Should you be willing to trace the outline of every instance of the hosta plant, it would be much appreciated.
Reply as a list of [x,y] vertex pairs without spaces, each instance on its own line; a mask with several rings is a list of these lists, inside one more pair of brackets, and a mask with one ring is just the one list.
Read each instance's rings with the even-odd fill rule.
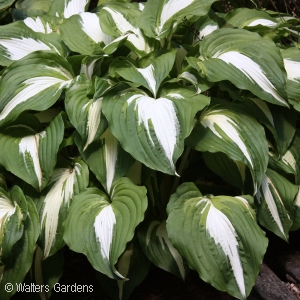
[[[299,23],[296,18],[276,12],[256,9],[238,8],[225,14],[217,11],[212,0],[150,0],[146,3],[133,3],[123,0],[93,2],[92,10],[90,0],[19,0],[13,5],[9,0],[0,2],[2,23],[12,22],[0,27],[0,262],[0,299],[8,299],[17,291],[16,286],[23,282],[48,286],[37,293],[43,299],[48,299],[54,286],[62,274],[62,252],[65,247],[85,255],[95,270],[100,283],[112,299],[128,299],[134,288],[146,277],[151,264],[170,272],[184,280],[190,269],[195,270],[203,280],[239,299],[246,299],[255,283],[268,243],[264,230],[268,229],[288,242],[289,231],[300,228],[300,132],[296,127],[300,109],[300,72]],[[6,283],[13,283],[12,291],[5,291]]]

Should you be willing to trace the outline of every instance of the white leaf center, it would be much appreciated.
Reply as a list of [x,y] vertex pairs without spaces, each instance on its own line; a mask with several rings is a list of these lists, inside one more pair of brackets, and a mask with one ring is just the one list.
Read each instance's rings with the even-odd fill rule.
[[245,284],[244,279],[243,270],[238,249],[239,245],[237,239],[237,234],[235,230],[227,216],[217,209],[211,204],[209,210],[207,217],[206,224],[206,228],[208,233],[214,240],[217,245],[220,245],[225,254],[229,259],[238,287],[242,295],[246,298]]
[[163,250],[166,242],[166,244],[175,261],[180,273],[182,279],[185,279],[186,274],[183,262],[183,260],[177,249],[174,248],[169,239],[166,228],[166,221],[163,221],[158,227],[156,232],[156,236],[160,239],[159,240]]
[[109,44],[113,39],[113,37],[106,35],[102,30],[100,26],[99,19],[97,15],[93,13],[85,12],[80,14],[82,30],[96,43],[104,42],[105,45]]
[[19,60],[26,56],[27,55],[35,51],[43,50],[48,51],[52,49],[46,44],[38,40],[34,40],[33,38],[25,38],[23,37],[21,38],[0,39],[0,45],[6,48],[6,57],[12,60]]
[[137,70],[144,78],[147,82],[149,87],[154,95],[155,98],[156,96],[156,82],[154,74],[154,67],[151,63],[149,66],[143,69],[141,68],[137,68]]
[[300,62],[291,60],[289,59],[284,59],[284,65],[287,73],[287,77],[289,81],[290,80],[299,83],[300,79]]
[[296,165],[297,163],[294,156],[289,149],[284,155],[282,158],[283,161],[287,164],[291,166],[294,171],[296,171]]
[[102,102],[103,98],[100,98],[95,101],[89,106],[88,115],[87,126],[88,138],[83,150],[85,150],[86,149],[88,145],[92,143],[96,135],[101,119],[102,106]]
[[67,18],[72,17],[70,16],[75,15],[85,11],[85,7],[88,1],[89,0],[68,0],[70,1],[65,0],[64,17]]
[[208,24],[208,25],[201,29],[200,28],[197,38],[198,39],[194,39],[194,43],[199,41],[199,39],[201,40],[206,36],[213,32],[214,31],[218,29],[218,25],[216,25]]
[[201,124],[206,128],[208,127],[213,133],[221,139],[222,139],[222,135],[218,132],[214,126],[216,123],[220,128],[238,147],[242,152],[246,158],[249,162],[252,168],[253,168],[253,163],[248,151],[248,150],[243,140],[241,139],[240,134],[236,129],[240,127],[235,123],[234,124],[233,120],[224,115],[218,114],[208,114],[204,116],[205,117],[201,120]]
[[[265,177],[263,178],[261,186],[256,196],[259,202],[260,201],[263,195],[269,210],[273,218],[283,235],[286,236],[283,227],[279,214],[276,204],[271,191],[268,184],[273,185],[271,181],[265,174]],[[282,202],[279,194],[277,192],[278,199],[281,203],[282,206],[284,206]],[[273,186],[274,190],[276,191],[275,187]]]
[[116,223],[116,218],[111,205],[108,205],[102,209],[95,219],[94,225],[96,237],[98,240],[100,244],[100,250],[103,258],[107,260],[109,260],[110,250],[113,238],[113,230]]
[[59,218],[59,212],[63,202],[68,206],[70,201],[73,196],[74,189],[74,185],[76,181],[76,174],[80,175],[80,166],[77,162],[73,170],[63,168],[54,170],[51,180],[51,182],[55,182],[55,183],[47,194],[44,200],[45,205],[44,205],[41,223],[42,226],[44,223],[45,241],[44,258],[48,257],[53,243],[54,243],[57,231],[58,222]]
[[129,105],[135,100],[135,109],[138,113],[138,125],[143,124],[145,128],[152,146],[156,145],[155,144],[151,135],[151,130],[149,127],[150,123],[152,125],[156,136],[161,146],[173,169],[174,169],[173,159],[173,155],[177,144],[177,140],[179,135],[180,129],[180,125],[177,117],[176,108],[172,101],[166,98],[162,98],[154,99],[150,97],[142,95],[134,95],[127,100]]
[[216,55],[212,58],[216,58],[220,59],[228,64],[230,64],[241,71],[244,75],[254,83],[258,85],[261,89],[272,95],[275,99],[282,103],[286,106],[288,106],[286,102],[278,93],[276,89],[264,73],[264,72],[259,65],[247,56],[240,53],[236,51],[230,51],[220,55]]
[[26,87],[13,97],[5,106],[0,114],[0,121],[6,118],[13,110],[16,106],[22,103],[35,96],[39,93],[54,85],[59,84],[61,85],[57,88],[58,92],[59,90],[62,86],[66,85],[71,81],[66,81],[62,79],[57,78],[48,76],[39,76],[41,77],[36,77],[28,79],[23,82],[26,86]]
[[26,156],[26,152],[27,153],[31,156],[36,176],[38,180],[39,185],[40,189],[42,185],[42,172],[39,159],[39,155],[38,151],[39,147],[39,141],[40,137],[44,138],[46,136],[46,132],[45,131],[38,134],[22,138],[19,144],[19,150],[22,154],[24,163],[28,171],[29,167],[27,164]]
[[[0,196],[0,242],[1,240],[1,233],[3,230],[2,226],[6,222],[4,221],[8,218],[15,212],[16,208],[10,200],[2,196]],[[0,253],[1,256],[1,251]],[[1,246],[0,249],[1,250]]]
[[121,13],[112,9],[108,7],[103,7],[103,10],[106,10],[111,16],[121,34],[121,35],[125,34],[129,32],[132,32],[132,34],[129,34],[127,40],[138,49],[145,52],[149,53],[151,49],[147,42],[146,42],[144,37],[140,29],[136,27],[135,27],[128,21],[125,18]]
[[105,153],[106,173],[106,184],[108,193],[110,193],[112,183],[115,175],[117,159],[118,155],[118,140],[114,137],[109,129],[105,131],[105,132],[101,137],[102,140],[104,140],[105,146]]
[[257,19],[253,21],[246,26],[251,27],[255,26],[260,25],[268,27],[272,27],[277,25],[277,23],[270,20],[261,18],[262,19]]
[[188,6],[192,4],[195,0],[184,0],[186,1],[178,0],[169,0],[163,7],[160,18],[160,22],[159,31],[161,31],[165,23],[174,15]]
[[46,22],[46,27],[43,23],[42,20],[38,17],[34,18],[28,17],[24,20],[24,22],[28,28],[29,27],[32,30],[36,32],[40,32],[46,34],[48,34],[52,32],[52,30],[48,22]]

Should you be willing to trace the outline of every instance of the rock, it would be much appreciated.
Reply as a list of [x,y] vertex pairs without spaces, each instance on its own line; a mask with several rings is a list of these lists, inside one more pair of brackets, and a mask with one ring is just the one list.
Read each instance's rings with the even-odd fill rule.
[[298,300],[296,296],[291,292],[284,282],[281,281],[275,274],[266,264],[262,264],[261,267],[260,273],[257,278],[256,283],[254,287],[255,290],[258,295],[265,300]]

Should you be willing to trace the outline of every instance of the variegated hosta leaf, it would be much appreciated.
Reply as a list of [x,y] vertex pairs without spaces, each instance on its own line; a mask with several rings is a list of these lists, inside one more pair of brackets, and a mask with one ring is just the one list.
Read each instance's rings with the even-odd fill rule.
[[125,250],[120,257],[116,266],[117,270],[122,274],[130,280],[114,280],[99,272],[95,273],[99,283],[104,291],[110,296],[112,300],[127,300],[130,296],[134,289],[136,287],[144,280],[150,270],[151,264],[150,262],[144,254],[138,241],[139,240],[134,238],[131,242],[128,243]]
[[94,83],[95,87],[95,92],[94,96],[97,98],[102,97],[107,94],[113,90],[116,92],[123,89],[123,88],[128,86],[127,85],[126,83],[118,83],[117,85],[117,82],[109,78],[105,77],[99,77],[97,76],[93,79],[95,79]]
[[7,8],[13,4],[14,0],[2,0],[0,3],[0,10],[3,10]]
[[289,14],[283,14],[279,12],[278,13],[270,11],[269,10],[269,14],[273,17],[282,25],[280,26],[285,26],[278,29],[280,29],[279,33],[283,36],[291,35],[295,37],[299,36],[299,29],[298,20],[295,14],[295,17],[293,17]]
[[[101,66],[103,62],[108,56],[106,55],[94,55],[90,56],[86,56],[82,59],[81,63],[80,74],[84,74],[86,80],[90,80],[91,79],[95,76],[100,76],[101,74]],[[98,87],[95,87],[95,93],[99,92],[98,91]],[[104,78],[96,78],[103,81],[106,79]],[[107,78],[106,80],[109,81]]]
[[87,11],[90,1],[91,0],[52,0],[52,1],[49,12],[48,13],[49,15],[53,15],[57,17],[69,18],[74,15]]
[[[273,152],[269,151],[269,157],[268,168],[269,168],[277,172],[282,175],[288,179],[292,182],[297,183],[295,179],[297,177],[296,174],[298,166],[295,160],[294,154],[289,150],[288,150],[285,155],[285,156],[284,160],[278,156]],[[291,177],[290,174],[294,174]]]
[[136,67],[133,63],[128,60],[121,59],[115,60],[111,66],[110,72],[115,72],[117,73],[127,80],[134,82],[147,88],[154,96],[156,99],[157,92],[162,82],[169,74],[174,64],[176,53],[175,49],[167,52],[165,51],[156,51],[151,53],[151,55],[140,60],[140,64],[142,64],[142,67]]
[[295,132],[297,117],[296,112],[292,109],[268,103],[265,101],[256,97],[248,91],[240,91],[231,83],[224,81],[218,84],[220,89],[229,93],[231,98],[239,102],[243,102],[244,109],[252,113],[257,119],[261,123],[268,129],[266,133],[269,143],[269,148],[278,155],[283,155],[289,146],[294,136]]
[[290,104],[292,104],[297,111],[300,111],[300,93],[299,89],[300,83],[300,50],[297,48],[290,48],[285,50],[281,49],[281,52],[284,59],[284,64],[287,74],[287,91],[288,97]]
[[239,9],[232,10],[225,15],[225,19],[227,22],[235,27],[242,28],[247,27],[248,30],[251,30],[252,27],[257,28],[257,26],[261,27],[274,28],[278,27],[279,23],[276,19],[271,17],[267,12],[260,10],[245,8],[237,8]]
[[267,130],[266,136],[267,135],[269,143],[269,147],[278,155],[284,155],[292,140],[294,136],[295,132],[297,117],[296,112],[288,108],[270,104],[265,101],[260,99],[256,97],[251,93],[247,91],[241,91],[237,89],[231,84],[225,81],[218,84],[220,89],[229,93],[232,99],[244,102],[243,106],[245,110],[253,113],[251,114],[271,132],[271,136]]
[[118,259],[125,249],[127,243],[133,238],[135,227],[143,220],[145,211],[147,207],[146,189],[135,185],[127,178],[121,178],[114,183],[112,187],[112,193],[110,199],[101,191],[95,188],[90,188],[76,196],[73,201],[67,218],[65,222],[65,226],[64,239],[68,246],[74,251],[85,254],[92,265],[96,270],[114,279],[125,279],[125,276],[116,270],[115,265]]
[[111,98],[108,97],[103,99],[103,112],[108,120],[113,135],[120,141],[122,148],[128,152],[137,160],[151,168],[172,175],[176,173],[175,166],[176,161],[182,153],[184,145],[184,139],[190,134],[193,124],[193,119],[197,111],[201,110],[209,103],[209,99],[202,95],[195,95],[194,91],[184,88],[170,88],[162,91],[159,98],[155,99],[150,97],[141,90],[136,90],[132,92],[129,90],[122,92]]
[[[135,2],[136,1],[128,0],[98,0],[97,8],[96,9],[101,5],[102,5],[108,2],[112,2],[125,3]],[[143,10],[144,3],[133,3],[141,10]]]
[[[277,106],[271,105],[260,99],[253,97],[246,99],[246,104],[253,111],[253,115],[257,118],[260,123],[262,123],[269,129],[273,136],[272,143],[274,149],[280,156],[285,154],[294,136],[296,128],[297,115],[294,111],[290,109]],[[273,138],[275,142],[273,145]]]
[[124,42],[127,37],[127,34],[125,34],[115,39],[115,38],[111,36],[104,33],[100,25],[100,17],[99,13],[84,12],[77,15],[74,15],[68,19],[59,27],[62,38],[67,45],[72,51],[77,52],[81,54],[91,55],[95,53],[104,51],[105,53],[110,54],[115,51],[122,42]]
[[[136,160],[135,160],[133,164],[131,166],[129,170],[126,174],[126,178],[127,176],[133,183],[137,185],[141,185],[142,183],[142,181],[145,182],[146,180],[147,175],[145,176],[143,176],[145,172],[142,170],[146,168],[144,168],[142,163]],[[145,184],[145,185],[147,189],[146,182]],[[142,180],[142,178],[143,177],[144,180]],[[150,173],[152,173],[151,170]]]
[[25,19],[23,21],[24,24],[33,31],[45,34],[49,34],[53,32],[52,26],[51,22],[48,21],[49,18],[38,16],[36,17],[28,17]]
[[293,141],[296,131],[297,115],[294,110],[289,109],[276,106],[272,106],[271,108],[271,112],[273,117],[275,128],[277,135],[277,139],[274,134],[274,136],[276,141],[276,146],[280,155],[284,156]]
[[157,43],[158,42],[145,36],[141,30],[138,24],[141,12],[135,4],[136,3],[125,3],[109,2],[100,7],[100,11],[101,27],[106,34],[118,38],[128,33],[126,44],[128,48],[136,53],[140,56],[144,56],[144,55],[149,53],[155,49]]
[[102,113],[102,107],[103,97],[93,98],[96,95],[89,95],[89,92],[92,88],[92,84],[91,80],[79,80],[67,91],[65,101],[65,108],[71,123],[76,128],[85,144],[82,150],[85,150],[91,143],[99,138],[102,133],[106,130],[107,126],[107,122]]
[[270,155],[269,162],[269,167],[277,172],[284,174],[294,174],[294,180],[292,180],[295,184],[299,185],[300,183],[300,150],[299,152],[300,146],[300,132],[297,130],[293,140],[288,150],[286,151],[282,157],[277,157],[274,153],[270,152],[269,155]]
[[298,191],[298,187],[290,182],[282,176],[270,169],[268,169],[260,187],[256,195],[256,198],[258,203],[257,208],[257,213],[258,221],[266,228],[285,240],[288,240],[288,234],[293,224],[294,212],[293,201]]
[[[5,191],[4,189],[0,188],[0,256],[1,264],[5,264],[11,254],[11,250],[15,243],[22,237],[24,230],[24,223],[23,223],[26,218],[27,212],[28,210],[25,197],[21,189],[17,186],[14,186],[10,192]],[[1,279],[1,273],[0,275],[0,281]]]
[[213,20],[203,17],[202,19],[201,17],[201,22],[199,24],[198,28],[196,29],[197,31],[195,37],[194,35],[193,43],[197,43],[200,39],[200,41],[205,37],[212,33],[214,31],[218,29],[219,27],[218,23]]
[[175,275],[184,280],[186,277],[189,269],[185,260],[173,246],[170,241],[168,235],[166,228],[166,221],[153,221],[142,225],[143,226],[139,228],[138,235],[141,246],[144,252],[148,258],[152,263],[158,267]]
[[87,187],[89,180],[88,168],[84,162],[78,159],[76,160],[73,168],[61,168],[55,169],[52,175],[49,188],[46,194],[46,191],[39,201],[40,211],[41,234],[40,241],[44,254],[44,259],[58,251],[65,244],[62,238],[63,232],[62,223],[65,221],[72,198]]
[[42,0],[44,1],[38,0],[17,0],[15,4],[15,8],[12,8],[11,11],[14,21],[19,20],[23,20],[27,17],[34,17],[46,14],[49,10],[51,4],[53,0]]
[[109,195],[111,193],[111,189],[113,182],[122,177],[126,174],[134,162],[134,160],[130,154],[122,149],[119,142],[112,134],[109,127],[101,136],[98,140],[91,144],[89,148],[85,150],[83,147],[84,144],[80,138],[75,134],[75,141],[80,151],[83,158],[86,162],[91,170],[96,176],[106,190]]
[[[248,102],[244,103],[249,105],[253,111],[253,113],[261,123],[265,124],[267,127],[272,133],[275,139],[277,134],[275,126],[275,122],[274,117],[271,110],[272,106],[269,105],[264,101],[258,98],[254,97],[250,98],[247,98]],[[280,109],[282,109],[281,106]]]
[[48,123],[50,122],[57,116],[62,112],[62,108],[60,107],[58,108],[50,108],[45,110],[41,112],[38,112],[33,115],[35,117],[39,120],[40,123]]
[[53,105],[60,96],[64,88],[68,87],[71,83],[73,78],[73,72],[69,63],[59,55],[45,52],[31,53],[25,58],[11,64],[5,71],[0,82],[0,126],[7,122],[15,120],[22,111],[29,110],[36,110],[40,111],[48,108]]
[[279,105],[288,107],[286,100],[287,97],[285,89],[286,83],[286,76],[281,55],[278,47],[271,41],[260,37],[257,33],[253,33],[242,29],[236,29],[227,28],[216,30],[202,40],[200,48],[201,60],[198,60],[198,70],[205,75],[209,81],[216,82],[224,80],[230,81],[236,86],[241,89],[250,91],[261,99]]
[[238,200],[245,206],[248,211],[248,213],[253,217],[251,218],[256,219],[256,210],[255,201],[253,197],[249,195],[242,195],[238,196],[233,197]]
[[[1,299],[6,300],[10,299],[17,291],[16,285],[22,283],[32,264],[33,255],[38,237],[39,233],[39,225],[38,214],[35,206],[32,200],[28,197],[25,198],[20,188],[16,186],[11,191],[12,200],[16,203],[22,198],[22,202],[26,204],[26,211],[22,209],[22,219],[23,235],[9,251],[9,256],[5,263],[5,265],[0,267],[0,289]],[[5,288],[7,283],[12,284],[13,288],[10,292]],[[14,232],[6,228],[9,232],[12,238],[14,238]],[[17,194],[19,196],[13,196]]]
[[[61,39],[59,35],[55,33],[45,35],[35,31],[32,27],[37,27],[37,25],[33,26],[33,22],[29,23],[27,18],[26,21],[20,21],[16,22],[0,27],[0,64],[5,66],[10,65],[13,61],[17,61],[21,59],[31,53],[37,51],[51,51],[60,55],[65,56],[66,54],[66,48],[63,44]],[[40,23],[39,27],[43,26]]]
[[209,82],[206,78],[201,77],[198,71],[193,68],[188,66],[189,67],[187,67],[181,71],[177,78],[180,80],[184,80],[192,84],[195,88],[197,93],[202,93],[212,87],[214,83]]
[[9,171],[34,187],[38,191],[42,190],[47,185],[56,163],[58,149],[63,139],[64,131],[64,123],[61,113],[42,131],[37,133],[31,128],[23,124],[10,126],[0,132],[0,146],[2,150],[0,154],[0,164],[4,166]]
[[[7,188],[7,186],[5,174],[2,174],[0,173],[0,188],[2,188],[6,190]],[[0,171],[1,172],[3,170]],[[5,173],[5,171],[3,172]]]
[[244,188],[246,179],[247,169],[246,165],[240,161],[235,161],[231,159],[225,154],[221,152],[212,153],[208,152],[203,152],[203,157],[206,164],[212,171],[216,173],[226,182],[238,188],[244,192]]
[[263,127],[238,104],[232,104],[228,103],[225,105],[216,105],[202,113],[191,135],[187,138],[186,143],[198,151],[221,152],[225,153],[228,157],[235,161],[240,161],[247,165],[251,172],[254,185],[254,195],[260,184],[266,170],[268,161],[268,146]]
[[220,27],[214,13],[213,14],[211,10],[208,15],[203,16],[199,18],[197,22],[196,22],[192,25],[192,29],[188,28],[186,35],[184,37],[184,41],[189,44],[195,44],[202,40],[203,38],[219,28]]
[[271,105],[269,105],[265,102],[259,99],[255,98],[251,98],[252,106],[255,107],[253,113],[261,123],[262,123],[269,129],[272,134],[275,141],[274,147],[276,151],[279,155],[284,155],[293,139],[295,134],[296,129],[297,115],[294,110],[282,107]]
[[298,230],[300,227],[300,188],[298,185],[298,191],[295,198],[293,203],[294,205],[293,222],[293,224],[290,230]]
[[184,67],[186,63],[185,64],[185,59],[188,52],[182,45],[178,45],[180,46],[175,47],[176,53],[175,62],[175,66],[176,72],[177,74],[181,72],[182,68]]
[[296,134],[295,132],[294,138],[289,148],[286,152],[281,158],[283,162],[287,165],[288,165],[293,169],[295,176],[295,184],[300,185],[300,132],[297,128]]
[[287,22],[291,24],[297,24],[297,22],[294,17],[287,13],[270,10],[265,11],[273,18],[277,20],[278,22],[283,23]]
[[271,17],[275,18],[278,22],[282,23],[286,23],[286,22],[290,24],[294,24],[294,25],[298,24],[298,18],[297,20],[296,16],[293,16],[287,13],[278,12],[269,10],[268,13]]
[[143,30],[147,36],[157,38],[163,38],[168,36],[176,27],[176,26],[182,22],[184,18],[188,18],[192,16],[202,16],[207,14],[214,0],[204,0],[200,1],[194,0],[187,0],[183,1],[179,0],[149,0],[146,4],[141,15],[140,22],[140,26]]
[[167,224],[167,231],[171,242],[181,255],[187,260],[190,267],[198,272],[201,279],[211,284],[216,288],[220,290],[225,291],[237,298],[242,299],[246,299],[252,288],[259,271],[262,260],[267,247],[267,240],[264,233],[258,225],[255,218],[255,214],[245,198],[242,199],[228,196],[215,196],[211,195],[203,196],[193,183],[184,183],[177,189],[176,193],[172,195],[167,208],[168,215]]

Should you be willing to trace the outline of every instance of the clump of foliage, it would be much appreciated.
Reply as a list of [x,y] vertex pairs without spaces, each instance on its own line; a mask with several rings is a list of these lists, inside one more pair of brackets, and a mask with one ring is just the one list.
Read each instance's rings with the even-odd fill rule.
[[287,241],[289,232],[300,228],[300,133],[296,127],[300,109],[300,72],[299,21],[291,15],[255,8],[239,8],[223,13],[212,10],[213,0],[150,0],[145,4],[100,0],[96,8],[88,12],[89,0],[54,0],[50,1],[20,0],[11,8],[13,1],[6,0],[0,3],[1,18],[13,17],[13,22],[0,27],[0,63],[2,67],[0,85],[0,259],[0,293],[2,299],[9,299],[16,291],[5,292],[6,283],[19,284],[23,282],[48,285],[49,289],[40,291],[43,300],[51,296],[51,290],[62,274],[62,249],[66,245],[74,251],[85,254],[98,274],[99,282],[114,299],[128,299],[132,291],[146,276],[151,263],[184,279],[190,269],[196,270],[201,278],[215,287],[240,299],[246,299],[253,286],[268,243],[261,225]]

